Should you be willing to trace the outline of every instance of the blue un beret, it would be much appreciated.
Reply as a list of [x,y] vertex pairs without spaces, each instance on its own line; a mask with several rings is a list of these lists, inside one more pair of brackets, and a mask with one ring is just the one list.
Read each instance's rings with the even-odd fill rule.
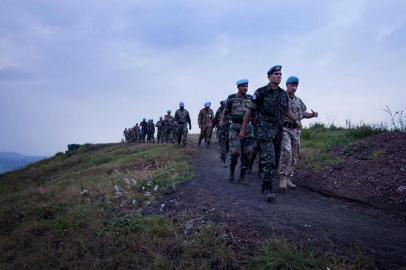
[[249,82],[248,79],[240,79],[242,80],[238,80],[236,83],[237,87],[243,85],[248,85]]
[[295,76],[291,76],[287,79],[286,84],[286,85],[290,84],[294,84],[298,85],[299,83],[299,78]]
[[204,105],[204,107],[210,107],[211,105],[211,103],[210,102],[206,102]]
[[272,67],[268,70],[267,75],[271,75],[273,73],[277,71],[281,71],[282,67],[281,65],[276,65]]
[[179,105],[179,107],[184,107],[184,102],[180,102]]

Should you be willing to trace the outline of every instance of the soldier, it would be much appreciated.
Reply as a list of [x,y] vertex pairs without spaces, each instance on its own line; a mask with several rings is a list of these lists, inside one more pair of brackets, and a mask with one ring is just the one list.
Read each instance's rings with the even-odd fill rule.
[[187,123],[189,126],[189,131],[191,128],[191,118],[190,120],[189,112],[185,109],[184,108],[184,103],[180,101],[179,105],[179,109],[175,112],[174,120],[177,124],[177,131],[176,133],[177,143],[180,144],[182,140],[183,145],[187,145],[187,132],[188,134]]
[[140,127],[138,123],[136,123],[136,125],[134,127],[134,136],[133,141],[134,143],[139,142],[141,130],[140,131]]
[[[254,144],[252,156],[250,160],[249,167],[248,169],[247,174],[251,174],[252,168],[254,163],[257,156],[260,152],[259,144],[257,138],[257,133],[256,120],[255,113],[252,114],[251,119],[253,124],[254,136]],[[259,160],[258,165],[258,177],[261,178],[262,178],[262,170],[261,163]]]
[[154,139],[155,131],[155,124],[153,123],[153,119],[149,119],[148,124],[148,142],[151,143],[155,143],[155,137]]
[[128,130],[126,127],[123,133],[125,141],[125,142],[129,142],[129,138],[128,134],[129,136]]
[[286,82],[286,89],[289,99],[289,108],[294,115],[297,121],[293,122],[290,118],[286,117],[283,123],[283,128],[281,148],[281,153],[278,172],[280,176],[279,179],[279,188],[281,191],[285,191],[289,188],[293,189],[297,186],[292,183],[291,179],[294,173],[294,171],[298,163],[298,157],[300,145],[301,124],[300,121],[305,118],[309,118],[318,117],[318,113],[312,110],[311,113],[306,112],[306,107],[302,100],[295,95],[300,80],[294,76],[290,76]]
[[[238,93],[229,95],[226,101],[225,108],[221,116],[220,126],[224,126],[225,116],[229,116],[231,123],[229,129],[230,163],[230,169],[229,180],[234,182],[234,176],[235,168],[238,162],[238,158],[241,157],[240,172],[239,183],[248,184],[245,175],[252,152],[253,148],[253,130],[248,128],[246,124],[243,128],[242,126],[244,117],[249,107],[252,97],[247,94],[248,88],[248,79],[243,79],[236,82]],[[240,138],[239,134],[242,128],[246,129],[244,138]]]
[[173,116],[171,114],[171,110],[168,110],[167,113],[168,114],[164,116],[164,127],[165,139],[166,143],[174,143],[174,138],[173,136],[175,124]]
[[141,129],[141,142],[145,143],[146,136],[148,131],[148,124],[145,117],[144,119],[143,117],[143,121],[140,123]]
[[288,111],[288,97],[286,91],[279,87],[281,80],[282,74],[281,70],[282,66],[278,65],[273,67],[267,72],[269,84],[256,90],[254,95],[250,104],[250,108],[245,115],[243,124],[241,129],[240,136],[243,139],[246,135],[246,127],[251,117],[253,111],[256,111],[257,133],[257,138],[260,149],[260,160],[262,164],[263,174],[263,179],[262,190],[267,196],[268,201],[272,202],[275,198],[272,184],[278,167],[282,130],[282,124],[287,115],[295,122],[295,119],[292,113]]
[[220,147],[220,158],[223,162],[225,167],[227,166],[227,156],[229,144],[229,126],[230,124],[227,117],[225,117],[223,126],[221,128],[220,123],[220,121],[221,115],[225,108],[226,101],[224,100],[220,102],[220,106],[216,111],[213,123],[213,128],[216,127],[216,136],[217,136]]
[[201,142],[203,138],[204,139],[207,147],[211,146],[210,145],[211,136],[212,132],[212,127],[214,115],[213,111],[210,107],[210,102],[206,102],[204,105],[204,108],[200,110],[198,117],[198,121],[199,127],[201,130],[199,138],[198,145],[201,146]]
[[163,143],[163,117],[160,117],[156,124],[157,132],[157,143]]

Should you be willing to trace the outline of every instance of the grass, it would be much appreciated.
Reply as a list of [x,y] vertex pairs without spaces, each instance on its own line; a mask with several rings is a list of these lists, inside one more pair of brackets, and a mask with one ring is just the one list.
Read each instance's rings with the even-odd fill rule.
[[355,142],[366,138],[370,136],[382,133],[388,131],[384,126],[377,126],[364,124],[356,126],[349,124],[348,123],[347,128],[338,128],[332,125],[333,126],[328,127],[321,123],[316,123],[310,127],[302,130],[301,139],[301,151],[304,157],[301,167],[302,165],[315,170],[319,170],[337,165],[342,162],[342,158],[331,153],[334,148],[340,146],[349,146]]
[[[307,249],[300,248],[282,239],[271,240],[258,250],[256,258],[232,249],[229,244],[232,239],[222,223],[217,224],[206,221],[195,222],[192,230],[185,234],[185,224],[191,219],[186,216],[173,220],[160,216],[145,216],[141,214],[144,207],[153,203],[163,195],[172,192],[177,184],[193,177],[190,158],[191,152],[186,148],[170,145],[103,144],[105,145],[84,145],[70,154],[58,154],[52,158],[33,164],[22,170],[0,175],[0,269],[241,269],[322,269],[330,264],[333,269],[358,269],[354,267],[345,268],[349,263],[333,262],[328,258],[317,256]],[[320,142],[319,134],[304,140],[315,149],[329,149],[335,145],[328,142]],[[324,136],[332,136],[326,128]]]
[[357,256],[353,262],[349,262],[345,259],[328,256],[316,256],[310,249],[299,246],[282,238],[274,238],[260,248],[258,254],[255,259],[251,261],[249,268],[255,270],[297,270],[324,269],[349,270],[374,269],[374,262],[366,261],[358,252]]
[[[0,268],[28,269],[71,268],[83,269],[114,268],[151,268],[155,264],[171,262],[167,257],[173,245],[182,246],[181,234],[176,226],[167,220],[157,217],[143,217],[138,214],[144,206],[154,202],[159,196],[176,188],[176,184],[192,178],[190,151],[182,147],[170,145],[103,144],[105,145],[84,145],[70,154],[59,154],[51,158],[31,165],[24,169],[0,175],[0,237],[2,244],[0,248]],[[161,245],[168,246],[161,249]]]

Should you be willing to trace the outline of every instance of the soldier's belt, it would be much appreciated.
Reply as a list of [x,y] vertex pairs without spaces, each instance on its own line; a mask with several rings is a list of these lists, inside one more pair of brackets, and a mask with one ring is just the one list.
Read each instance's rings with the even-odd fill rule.
[[299,127],[296,123],[288,122],[284,122],[283,125],[283,127],[290,128],[299,128]]

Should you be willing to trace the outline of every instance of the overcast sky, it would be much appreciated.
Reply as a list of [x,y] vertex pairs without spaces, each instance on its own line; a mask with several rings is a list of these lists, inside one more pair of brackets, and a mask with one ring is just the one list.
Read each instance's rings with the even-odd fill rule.
[[[273,64],[283,65],[283,86],[288,75],[297,75],[301,80],[297,94],[309,108],[320,112],[319,121],[344,125],[347,118],[353,122],[377,123],[389,120],[383,109],[387,105],[395,111],[406,110],[406,20],[406,1],[366,1],[362,0],[340,1],[309,0],[285,1],[233,1],[151,0],[140,1],[26,0],[1,0],[0,19],[0,151],[12,151],[35,155],[51,155],[58,151],[64,151],[69,143],[117,142],[121,140],[123,128],[133,125],[144,117],[158,119],[167,109],[176,110],[180,101],[184,101],[192,117],[193,132],[197,132],[197,115],[205,101],[211,101],[215,110],[219,101],[236,91],[235,81],[242,78],[250,79],[250,93],[267,83],[266,72]],[[315,120],[306,120],[307,125]]]

